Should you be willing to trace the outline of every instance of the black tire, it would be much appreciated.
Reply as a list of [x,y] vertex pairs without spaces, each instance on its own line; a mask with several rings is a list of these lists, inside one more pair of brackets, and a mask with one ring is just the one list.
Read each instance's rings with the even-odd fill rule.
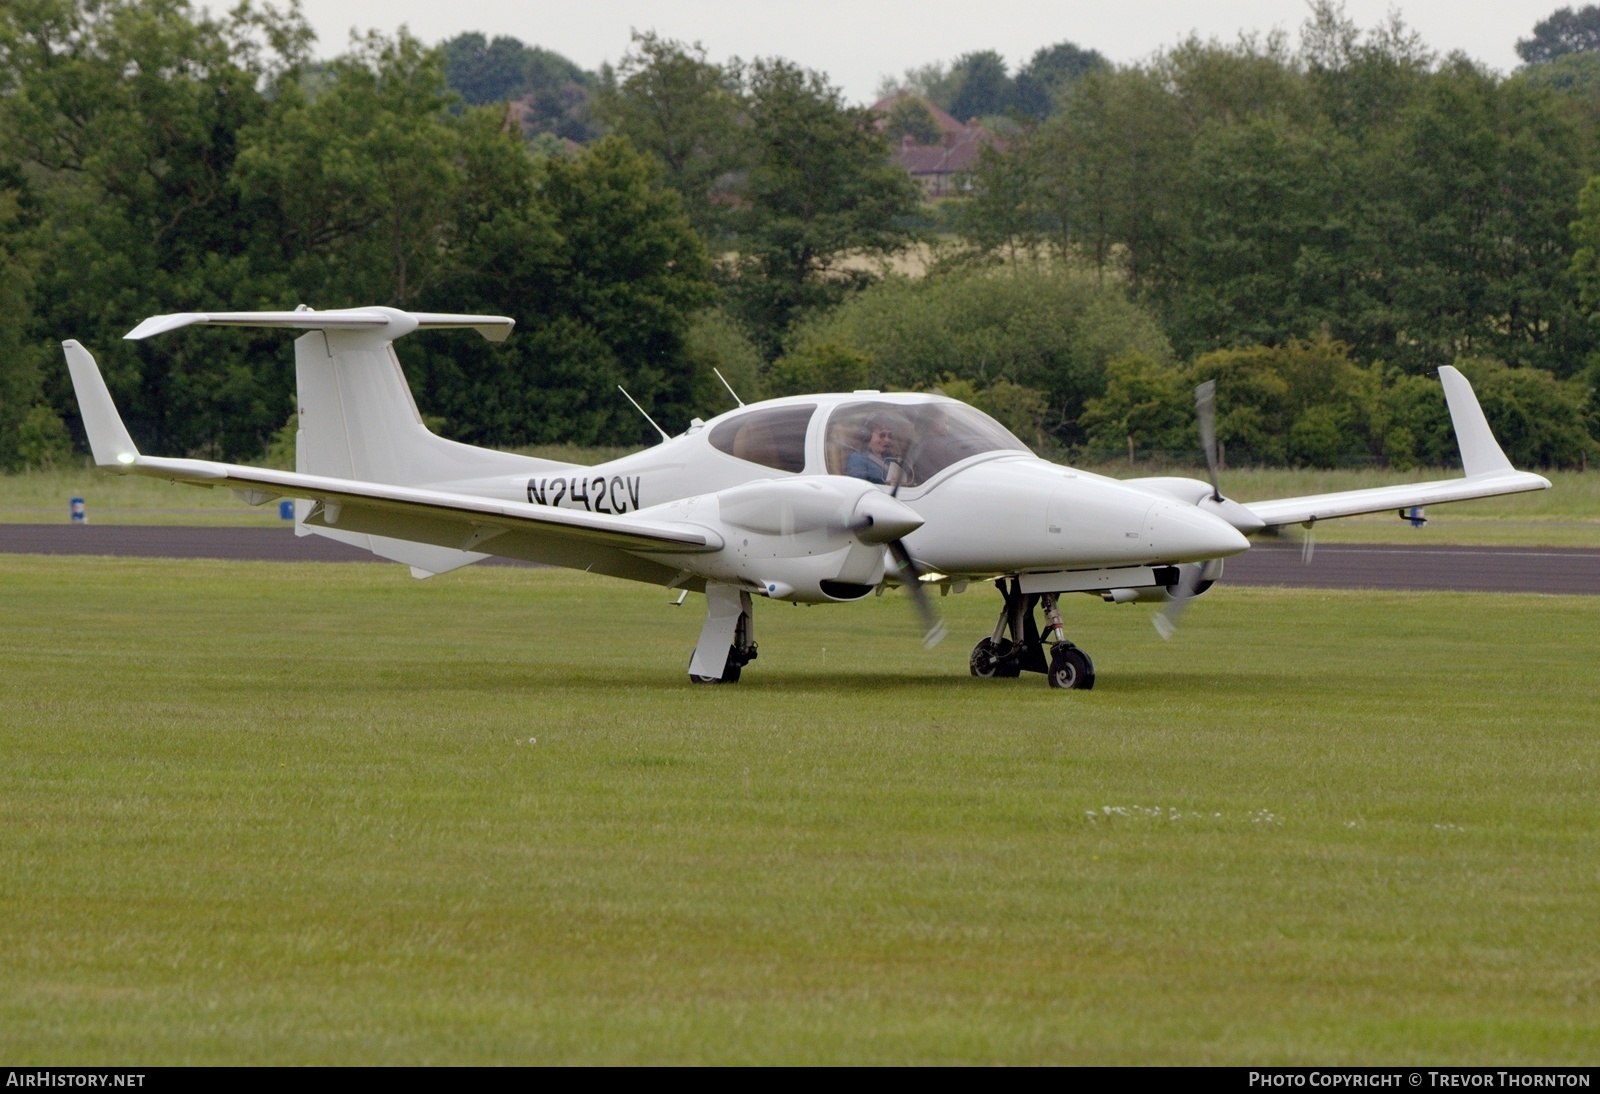
[[972,676],[985,679],[1014,678],[1020,675],[1020,668],[1014,655],[1014,648],[1009,639],[1002,639],[997,643],[991,638],[984,638],[975,645],[969,658],[969,669]]
[[1095,673],[1092,661],[1085,652],[1074,646],[1062,644],[1056,646],[1052,651],[1047,678],[1050,687],[1060,689],[1090,690],[1094,687]]
[[722,675],[718,677],[701,676],[691,673],[690,678],[692,683],[702,684],[737,683],[740,679],[742,667],[744,663],[735,656],[734,648],[730,646],[729,655],[724,665]]

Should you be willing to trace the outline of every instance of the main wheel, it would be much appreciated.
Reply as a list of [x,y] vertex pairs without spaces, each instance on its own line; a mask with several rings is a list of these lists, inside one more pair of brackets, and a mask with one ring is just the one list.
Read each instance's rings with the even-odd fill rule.
[[996,642],[991,638],[984,638],[975,645],[969,659],[970,674],[979,678],[1013,678],[1019,676],[1021,671],[1014,655],[1014,647],[1009,639],[1002,639]]
[[750,658],[742,660],[736,655],[735,647],[730,647],[729,655],[726,661],[721,675],[716,677],[698,675],[691,673],[690,678],[691,682],[701,684],[736,683],[740,680],[742,668],[747,659],[753,659],[753,651]]
[[1094,688],[1095,673],[1092,661],[1084,651],[1072,645],[1063,643],[1053,648],[1046,680],[1052,688],[1087,690]]

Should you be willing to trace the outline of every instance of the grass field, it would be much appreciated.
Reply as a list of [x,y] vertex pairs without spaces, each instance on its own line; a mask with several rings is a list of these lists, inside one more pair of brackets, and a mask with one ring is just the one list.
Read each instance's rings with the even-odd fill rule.
[[1219,590],[1194,605],[1173,644],[1155,640],[1144,608],[1073,601],[1068,626],[1098,662],[1096,691],[1052,693],[1039,677],[980,683],[965,674],[966,647],[991,624],[998,598],[975,591],[941,601],[955,638],[923,652],[898,593],[840,609],[759,606],[760,657],[737,687],[691,687],[683,670],[700,621],[699,597],[674,610],[660,592],[559,571],[467,571],[417,583],[400,567],[0,557],[0,1055],[12,1064],[591,1062],[1592,1063],[1600,1052],[1600,676],[1594,669],[1600,598]]
[[[1600,474],[1550,472],[1553,490],[1431,508],[1425,528],[1414,529],[1391,514],[1324,522],[1316,528],[1318,543],[1417,543],[1600,548]],[[65,469],[0,476],[0,523],[68,523],[71,497],[85,497],[91,524],[237,525],[269,526],[282,524],[275,503],[253,508],[238,501],[229,491],[178,485],[143,477],[109,475],[89,469]],[[1246,501],[1379,486],[1455,474],[1434,469],[1405,473],[1372,470],[1316,471],[1244,469],[1228,471],[1224,485],[1230,496]],[[545,446],[520,450],[546,458],[593,464],[625,454],[625,449],[583,449],[570,446]],[[1204,470],[1173,471],[1110,465],[1094,470],[1122,478],[1137,474],[1176,473],[1204,477]]]

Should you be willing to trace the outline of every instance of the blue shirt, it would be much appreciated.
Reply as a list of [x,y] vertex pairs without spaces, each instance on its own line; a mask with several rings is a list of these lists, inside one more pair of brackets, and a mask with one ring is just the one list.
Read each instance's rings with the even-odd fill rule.
[[887,484],[887,468],[882,464],[868,451],[853,451],[847,459],[845,470],[846,475],[863,479],[874,484]]

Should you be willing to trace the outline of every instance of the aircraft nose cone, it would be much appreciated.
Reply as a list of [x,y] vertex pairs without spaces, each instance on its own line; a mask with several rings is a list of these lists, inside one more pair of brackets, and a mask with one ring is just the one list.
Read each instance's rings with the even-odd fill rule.
[[1228,522],[1188,504],[1159,502],[1151,506],[1145,518],[1143,536],[1146,546],[1165,558],[1181,562],[1223,557],[1240,553],[1250,548],[1248,540]]

